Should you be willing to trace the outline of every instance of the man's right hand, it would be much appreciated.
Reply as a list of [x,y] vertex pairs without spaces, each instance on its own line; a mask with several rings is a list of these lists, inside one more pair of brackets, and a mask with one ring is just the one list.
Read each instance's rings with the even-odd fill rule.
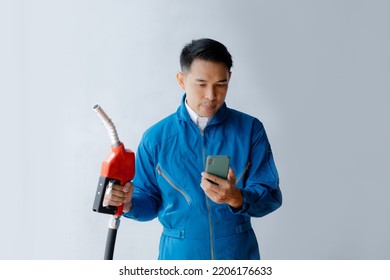
[[133,184],[131,182],[127,182],[124,186],[116,185],[115,183],[111,189],[107,189],[104,198],[103,202],[103,206],[119,206],[123,204],[123,212],[125,213],[129,211],[130,211],[132,204],[131,202],[134,188]]

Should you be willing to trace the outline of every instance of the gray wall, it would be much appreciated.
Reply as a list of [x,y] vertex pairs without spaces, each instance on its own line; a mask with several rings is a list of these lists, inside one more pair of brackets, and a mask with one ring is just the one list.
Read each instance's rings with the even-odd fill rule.
[[[254,221],[264,259],[390,259],[390,171],[389,127],[390,81],[390,2],[377,0],[357,1],[242,1],[224,0],[212,1],[152,0],[0,1],[0,37],[1,148],[0,259],[101,259],[103,254],[107,229],[108,216],[91,212],[101,162],[109,150],[109,140],[104,128],[91,107],[98,102],[114,120],[121,138],[128,148],[136,149],[144,129],[178,108],[182,93],[174,77],[179,68],[178,55],[184,44],[194,38],[209,37],[222,41],[232,53],[235,62],[227,102],[228,106],[247,112],[261,119],[267,129],[280,175],[285,204],[275,213]],[[142,223],[122,219],[116,250],[116,259],[155,259],[161,227],[157,221]]]

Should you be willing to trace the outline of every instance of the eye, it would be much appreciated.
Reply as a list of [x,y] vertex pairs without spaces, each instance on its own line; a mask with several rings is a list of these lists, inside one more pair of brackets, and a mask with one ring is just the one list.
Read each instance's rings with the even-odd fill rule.
[[206,84],[198,84],[198,86],[203,88],[206,87]]

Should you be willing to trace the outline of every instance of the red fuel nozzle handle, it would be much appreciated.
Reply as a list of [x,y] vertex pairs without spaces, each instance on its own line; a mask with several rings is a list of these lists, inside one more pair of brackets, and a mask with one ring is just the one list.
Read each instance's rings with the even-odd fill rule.
[[128,182],[132,180],[134,176],[135,172],[135,153],[125,148],[122,142],[120,145],[115,147],[111,147],[111,151],[103,161],[98,186],[98,190],[95,199],[94,206],[93,210],[98,212],[110,214],[114,214],[116,216],[122,215],[123,211],[123,205],[116,207],[102,207],[102,202],[109,182],[112,181],[123,186]]
[[[111,147],[111,152],[106,158],[103,162],[102,167],[101,176],[102,176],[116,180],[123,186],[129,181],[133,179],[135,172],[135,158],[134,153],[130,150],[126,150],[122,142],[120,145],[115,147]],[[123,205],[118,207],[115,213],[116,217],[122,215],[123,211]]]

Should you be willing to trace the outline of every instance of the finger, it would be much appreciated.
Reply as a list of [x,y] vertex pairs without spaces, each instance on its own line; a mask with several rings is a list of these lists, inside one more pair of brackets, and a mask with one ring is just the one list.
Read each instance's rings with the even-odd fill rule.
[[216,184],[219,185],[223,184],[223,183],[225,180],[217,176],[206,172],[202,172],[201,174],[203,178],[210,180]]
[[110,194],[105,196],[103,202],[103,206],[107,206],[109,205],[114,206],[118,206],[128,202],[131,199],[132,193],[128,192],[129,193],[126,193],[122,191],[112,190],[112,192]]
[[201,186],[202,184],[204,188],[208,189],[218,187],[220,186],[215,182],[208,178],[204,177],[202,177],[201,182]]
[[110,205],[113,203],[120,204],[124,203],[126,201],[126,197],[122,197],[111,195],[113,196],[108,196],[104,198],[106,202]]
[[124,188],[125,187],[118,184],[114,184],[112,187],[112,189],[122,191]]
[[122,197],[126,196],[127,193],[132,192],[133,188],[133,187],[132,183],[128,182],[123,186],[116,184],[114,184],[110,189],[110,185],[108,186],[106,191],[106,195],[110,195],[112,192],[112,195]]
[[[130,182],[128,182],[123,186],[116,184],[113,185],[112,189],[116,191],[127,193],[132,192],[134,188],[133,184]],[[108,185],[107,189],[107,191],[109,187]]]
[[208,197],[209,197],[214,201],[218,199],[223,196],[225,192],[224,191],[220,186],[209,182],[208,179],[203,178],[201,184],[202,189],[203,189]]
[[107,197],[111,196],[112,191],[115,190],[121,190],[122,188],[122,187],[118,185],[113,183],[113,181],[110,181],[106,188],[105,193],[105,197]]
[[112,189],[106,191],[106,193],[104,197],[107,201],[111,201],[116,202],[125,201],[128,196],[130,196],[131,193],[129,192],[124,192],[122,189],[118,190],[114,188],[110,188]]
[[120,197],[117,196],[111,192],[107,196],[106,194],[103,200],[103,203],[102,203],[104,207],[111,205],[112,206],[118,206],[122,204],[124,199]]
[[104,206],[102,207],[113,206],[119,206],[123,204],[123,202],[121,201],[117,201],[111,200],[107,198],[106,197],[103,201],[102,205]]

